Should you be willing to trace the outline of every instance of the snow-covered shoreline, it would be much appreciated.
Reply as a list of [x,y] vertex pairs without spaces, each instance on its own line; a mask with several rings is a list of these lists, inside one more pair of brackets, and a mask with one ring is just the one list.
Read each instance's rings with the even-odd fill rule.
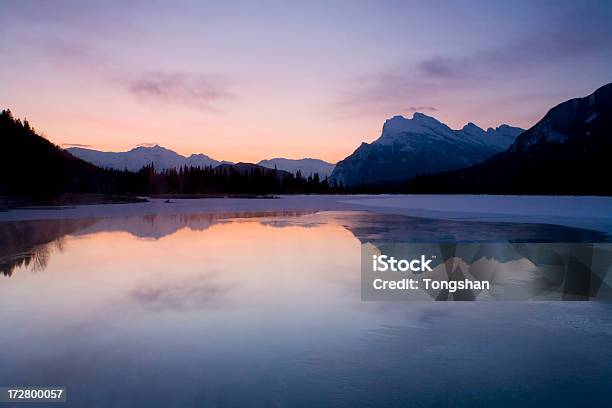
[[0,222],[26,220],[90,218],[166,214],[209,213],[266,212],[272,213],[284,211],[368,211],[378,213],[398,214],[426,218],[527,223],[542,223],[584,228],[612,233],[612,197],[541,196],[437,195],[376,195],[328,196],[305,195],[301,196],[282,196],[276,199],[205,198],[201,199],[173,199],[169,204],[162,199],[152,199],[148,202],[140,203],[85,205],[52,209],[15,209],[0,213]]

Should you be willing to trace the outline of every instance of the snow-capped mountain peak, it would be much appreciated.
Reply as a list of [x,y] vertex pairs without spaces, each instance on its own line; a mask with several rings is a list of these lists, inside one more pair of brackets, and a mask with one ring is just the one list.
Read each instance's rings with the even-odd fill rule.
[[[192,154],[186,157],[164,147],[154,144],[149,145],[141,145],[124,152],[105,152],[76,147],[65,149],[75,156],[102,168],[111,168],[121,170],[127,169],[131,171],[137,171],[143,167],[152,164],[159,170],[184,167],[216,167],[222,165],[233,165],[234,163],[227,161],[218,161],[205,154]],[[308,176],[317,172],[322,179],[330,175],[335,165],[321,160],[308,158],[296,160],[281,158],[262,160],[257,164],[263,167],[295,173],[299,170],[303,176]]]
[[461,130],[466,133],[478,135],[485,133],[485,131],[481,128],[472,122],[468,122]]
[[468,166],[483,160],[507,148],[523,130],[504,125],[486,132],[471,121],[458,131],[430,116],[417,112],[410,119],[397,115],[385,121],[381,136],[370,144],[364,143],[356,149],[354,153],[338,163],[332,174],[332,179],[349,184],[378,182],[388,180],[400,180],[409,178],[415,175],[455,169]]
[[452,131],[449,127],[434,118],[419,112],[415,112],[410,120],[400,115],[397,115],[385,121],[381,136],[375,143],[386,144],[393,143],[397,139],[397,135],[405,133],[423,134],[423,133],[439,135],[441,136]]
[[66,149],[72,154],[99,167],[116,169],[120,170],[127,169],[131,171],[136,171],[147,165],[153,164],[156,168],[160,170],[185,166],[202,167],[216,166],[222,163],[203,154],[193,154],[188,157],[183,156],[167,148],[154,144],[156,145],[143,145],[135,147],[128,151],[122,152],[105,152],[88,149],[73,147]]

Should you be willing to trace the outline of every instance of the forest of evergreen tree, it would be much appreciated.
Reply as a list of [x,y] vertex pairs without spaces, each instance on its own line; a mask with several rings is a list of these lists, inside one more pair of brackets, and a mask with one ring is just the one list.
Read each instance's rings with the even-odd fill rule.
[[215,167],[187,167],[159,170],[152,164],[144,167],[136,172],[126,170],[102,169],[75,157],[38,134],[27,121],[15,118],[9,110],[3,110],[0,114],[0,195],[11,196],[49,196],[66,193],[88,193],[130,195],[178,194],[182,195],[205,194],[339,194],[365,192],[365,187],[354,186],[349,188],[322,178],[317,174],[305,175],[250,165],[242,167],[227,165]]
[[344,187],[334,184],[330,184],[327,179],[322,179],[316,174],[305,177],[299,173],[295,174],[271,169],[252,168],[241,170],[231,166],[224,166],[216,168],[208,167],[182,167],[178,169],[168,169],[159,171],[152,165],[144,167],[136,172],[107,170],[112,173],[117,183],[116,190],[121,193],[145,195],[150,194],[205,194],[224,193],[247,194],[272,194],[276,193],[293,194],[304,194],[315,193],[322,194],[338,192]]

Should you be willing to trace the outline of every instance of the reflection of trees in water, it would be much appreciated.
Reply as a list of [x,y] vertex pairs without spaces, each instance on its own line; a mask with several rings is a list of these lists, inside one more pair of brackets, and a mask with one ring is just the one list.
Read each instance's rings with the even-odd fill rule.
[[48,264],[53,247],[54,246],[58,247],[56,240],[48,244],[39,245],[24,253],[15,255],[12,259],[3,260],[0,264],[0,273],[6,276],[11,276],[15,269],[24,267],[28,268],[32,271],[40,271],[45,269]]
[[45,269],[53,252],[58,251],[63,251],[65,244],[64,236],[93,224],[95,220],[77,220],[52,220],[18,221],[4,222],[0,223],[0,274],[10,277],[16,268],[25,267],[35,271]]
[[[581,293],[591,288],[607,288],[597,276],[588,277],[592,261],[595,257],[602,262],[612,260],[612,255],[601,257],[601,248],[595,252],[598,256],[594,257],[591,246],[572,246],[570,251],[574,258],[570,259],[564,247],[521,244],[519,242],[547,242],[588,243],[609,241],[609,235],[589,230],[552,225],[438,220],[394,215],[359,212],[337,212],[317,214],[313,217],[301,217],[317,211],[255,211],[245,212],[179,214],[165,214],[138,216],[112,217],[95,219],[18,221],[0,223],[0,273],[9,277],[18,267],[26,267],[32,270],[44,270],[54,252],[63,250],[66,235],[94,234],[101,232],[128,232],[137,237],[158,239],[175,233],[184,228],[196,231],[203,231],[216,223],[249,219],[264,225],[282,228],[291,225],[306,227],[323,224],[342,225],[363,243],[369,242],[383,251],[388,244],[399,243],[431,243],[426,245],[437,245],[440,260],[463,260],[467,266],[467,271],[448,266],[445,272],[450,279],[465,272],[476,278],[489,279],[494,271],[490,264],[485,266],[477,262],[482,259],[492,259],[502,263],[526,258],[542,271],[530,283],[544,292],[561,287],[574,287],[585,286]],[[578,262],[576,256],[576,250],[581,254]],[[425,252],[419,250],[417,256]]]
[[165,214],[138,216],[113,217],[94,219],[68,219],[0,222],[0,274],[10,277],[16,268],[25,267],[34,271],[43,270],[47,267],[51,255],[56,251],[62,252],[65,245],[64,237],[69,234],[77,235],[84,234],[93,234],[101,232],[128,232],[137,237],[158,239],[175,233],[185,227],[195,231],[203,231],[216,223],[228,220],[279,217],[295,217],[311,213],[315,211],[253,211],[245,212],[182,214]]

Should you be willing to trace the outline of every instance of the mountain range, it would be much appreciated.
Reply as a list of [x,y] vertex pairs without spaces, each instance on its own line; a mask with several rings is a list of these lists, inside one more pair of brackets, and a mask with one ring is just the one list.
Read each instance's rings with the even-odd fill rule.
[[411,119],[400,116],[395,116],[384,123],[381,136],[372,143],[363,143],[349,156],[337,164],[331,176],[332,180],[346,185],[369,184],[391,181],[404,180],[418,175],[468,167],[508,148],[523,129],[506,125],[484,130],[471,122],[459,130],[454,130],[436,119],[416,111]]
[[[79,147],[70,147],[65,150],[79,158],[102,168],[109,168],[119,170],[137,171],[144,166],[152,164],[159,170],[184,167],[215,167],[225,164],[233,164],[232,162],[216,160],[204,154],[193,154],[187,157],[155,144],[150,146],[139,146],[125,152],[107,152]],[[257,165],[265,168],[282,170],[295,174],[299,171],[305,176],[317,173],[323,178],[329,176],[335,165],[322,160],[309,158],[299,159],[274,158],[269,160],[261,160]]]
[[163,170],[182,167],[186,165],[196,167],[215,167],[223,163],[230,163],[216,160],[204,154],[193,154],[187,157],[181,155],[173,151],[158,145],[150,146],[139,146],[125,152],[106,152],[90,149],[78,147],[71,147],[66,149],[71,154],[97,166],[103,168],[109,168],[119,170],[137,171],[147,165],[153,164],[156,169]]
[[[152,194],[244,193],[321,193],[372,192],[515,194],[612,194],[612,186],[607,179],[609,172],[608,160],[612,155],[612,84],[607,84],[586,97],[570,99],[550,109],[542,119],[526,131],[506,125],[484,130],[471,123],[458,130],[454,130],[432,117],[416,112],[411,119],[396,116],[386,121],[380,137],[370,144],[364,143],[351,155],[337,164],[331,174],[333,183],[289,175],[293,171],[308,175],[318,168],[321,176],[333,166],[315,159],[292,160],[279,158],[254,164],[221,162],[204,155],[183,156],[159,146],[140,146],[128,152],[112,153],[79,148],[61,149],[36,133],[27,122],[14,118],[8,109],[0,112],[0,196],[48,196],[59,193]],[[158,169],[192,165],[188,172],[165,174],[146,169],[142,172],[124,172],[105,168],[137,170],[151,162]]]
[[570,99],[550,109],[544,117],[532,127],[521,134],[508,149],[476,165],[463,169],[415,178],[410,184],[410,191],[421,192],[524,194],[588,194],[607,195],[612,194],[612,184],[609,180],[610,168],[609,160],[612,155],[612,82],[598,89],[592,94],[585,97]]
[[330,176],[334,169],[335,165],[319,159],[308,158],[293,160],[295,159],[275,158],[274,159],[262,160],[256,164],[261,166],[273,169],[283,170],[295,174],[300,171],[303,176],[308,176],[312,174],[318,174],[322,178]]
[[[272,194],[318,194],[330,192],[330,187],[326,179],[314,177],[297,177],[286,171],[269,168],[250,163],[222,163],[214,167],[189,167],[180,171],[163,171],[146,165],[135,172],[96,166],[77,157],[49,141],[34,130],[27,121],[18,119],[8,109],[0,111],[0,211],[9,207],[33,204],[135,202],[143,196],[164,195],[171,197],[234,195],[244,197],[255,197]],[[138,153],[154,153],[159,157],[176,158],[175,153],[157,146],[134,149]]]

